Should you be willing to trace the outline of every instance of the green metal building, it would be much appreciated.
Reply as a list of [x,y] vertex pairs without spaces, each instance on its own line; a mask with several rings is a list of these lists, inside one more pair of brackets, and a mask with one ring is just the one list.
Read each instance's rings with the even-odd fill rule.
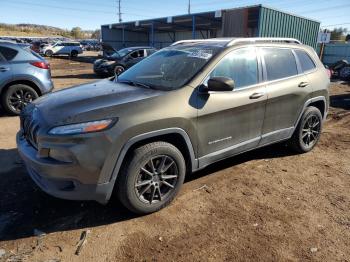
[[148,45],[160,48],[167,46],[176,41],[190,39],[202,39],[220,37],[284,37],[297,38],[303,43],[312,46],[316,49],[317,37],[321,22],[260,5],[251,6],[238,8],[219,10],[208,12],[189,14],[151,19],[145,20],[110,24],[101,26],[102,41],[111,45],[115,48],[119,49],[123,47]]

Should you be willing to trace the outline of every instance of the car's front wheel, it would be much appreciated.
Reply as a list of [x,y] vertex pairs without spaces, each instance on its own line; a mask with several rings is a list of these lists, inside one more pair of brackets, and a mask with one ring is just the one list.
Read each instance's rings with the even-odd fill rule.
[[72,51],[71,52],[70,56],[73,57],[77,57],[78,55],[78,51],[74,50]]
[[116,67],[115,65],[114,71],[114,75],[117,75],[118,76],[125,71],[125,68],[123,66],[119,65],[117,65]]
[[302,116],[291,139],[290,138],[289,144],[293,150],[299,153],[305,153],[311,151],[315,146],[319,140],[322,128],[322,115],[319,109],[315,107],[311,106],[307,107]]
[[154,142],[137,148],[126,160],[121,172],[118,177],[117,188],[119,198],[123,205],[133,212],[140,214],[148,214],[159,210],[168,205],[175,197],[179,191],[184,181],[186,170],[186,166],[184,158],[180,151],[174,145],[164,142]]
[[12,115],[19,115],[21,111],[26,105],[30,103],[34,100],[39,96],[37,92],[31,87],[27,85],[21,84],[16,84],[7,88],[2,97],[2,105],[5,111]]

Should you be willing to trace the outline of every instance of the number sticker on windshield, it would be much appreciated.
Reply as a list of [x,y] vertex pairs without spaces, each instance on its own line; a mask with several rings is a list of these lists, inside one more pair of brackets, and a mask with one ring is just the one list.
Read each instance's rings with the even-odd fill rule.
[[211,53],[206,50],[195,50],[197,51],[193,51],[188,54],[188,57],[193,57],[207,60],[211,58],[212,57],[212,53]]

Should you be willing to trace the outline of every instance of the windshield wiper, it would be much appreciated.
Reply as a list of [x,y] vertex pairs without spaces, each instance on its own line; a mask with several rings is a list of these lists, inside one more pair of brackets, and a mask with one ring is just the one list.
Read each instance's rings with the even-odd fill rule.
[[123,81],[118,81],[118,83],[122,83],[134,86],[138,86],[150,89],[152,89],[152,87],[153,86],[149,85],[135,81],[127,80],[121,80]]

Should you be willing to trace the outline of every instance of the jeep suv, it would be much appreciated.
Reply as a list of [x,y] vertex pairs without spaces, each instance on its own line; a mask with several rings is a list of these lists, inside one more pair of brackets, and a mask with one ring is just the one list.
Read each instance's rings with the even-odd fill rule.
[[77,57],[78,55],[83,53],[82,47],[81,47],[79,42],[58,42],[52,45],[47,45],[43,46],[40,50],[40,53],[46,56],[50,57],[54,55],[61,55],[63,54],[68,55],[72,57]]
[[323,122],[327,114],[329,103],[328,89],[329,81],[326,71],[313,49],[293,39],[267,38],[191,40],[178,42],[153,54],[117,77],[58,91],[36,100],[22,111],[21,128],[17,136],[18,149],[33,180],[46,192],[60,198],[80,200],[94,200],[106,204],[114,191],[124,205],[132,211],[141,214],[154,212],[168,205],[178,193],[186,175],[203,168],[217,161],[257,148],[284,141],[300,154],[312,150],[319,140]]

